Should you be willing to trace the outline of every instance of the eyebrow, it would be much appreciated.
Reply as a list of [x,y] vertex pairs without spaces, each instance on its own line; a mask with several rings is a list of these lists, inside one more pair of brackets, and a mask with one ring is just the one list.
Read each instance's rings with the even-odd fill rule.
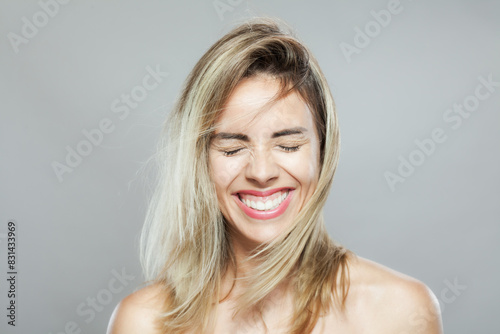
[[[245,142],[249,142],[250,138],[246,135],[238,133],[233,133],[221,132],[214,135],[213,139],[232,140],[240,140]],[[276,132],[272,134],[271,138],[276,138],[284,136],[299,134],[304,134],[302,133],[307,132],[307,129],[303,127],[293,127],[295,128],[286,129]]]
[[286,129],[276,132],[272,134],[272,138],[276,138],[289,135],[302,134],[305,132],[307,132],[307,129],[303,127],[293,127],[295,128]]
[[220,132],[220,133],[214,135],[213,139],[232,140],[239,140],[247,142],[251,141],[250,140],[248,136],[243,134],[235,133]]

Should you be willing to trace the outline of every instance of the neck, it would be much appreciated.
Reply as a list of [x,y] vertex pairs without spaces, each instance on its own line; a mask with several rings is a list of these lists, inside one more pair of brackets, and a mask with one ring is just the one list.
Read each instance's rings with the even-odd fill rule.
[[[249,241],[243,242],[232,237],[231,242],[233,261],[229,261],[225,274],[223,275],[222,282],[220,301],[223,301],[234,298],[242,294],[246,289],[248,285],[248,280],[249,276],[255,274],[255,268],[263,261],[262,257],[253,257],[256,253],[261,245]],[[273,295],[285,291],[288,284],[288,280],[283,281],[285,282],[280,283]]]

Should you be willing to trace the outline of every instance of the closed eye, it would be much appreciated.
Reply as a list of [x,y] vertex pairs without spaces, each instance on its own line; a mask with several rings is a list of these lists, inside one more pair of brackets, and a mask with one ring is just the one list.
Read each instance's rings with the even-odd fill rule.
[[223,151],[221,152],[225,155],[223,156],[231,156],[237,153],[243,149],[244,148],[240,148],[238,149],[237,149],[229,151]]
[[287,146],[285,146],[279,145],[280,148],[287,152],[294,152],[299,150],[300,146],[301,145],[291,147]]

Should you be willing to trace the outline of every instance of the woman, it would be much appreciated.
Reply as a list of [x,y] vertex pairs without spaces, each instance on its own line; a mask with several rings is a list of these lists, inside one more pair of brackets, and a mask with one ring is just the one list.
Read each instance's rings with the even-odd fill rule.
[[158,149],[159,179],[143,229],[141,255],[146,278],[151,284],[126,297],[116,308],[108,330],[110,334],[190,333],[442,333],[437,301],[424,284],[357,256],[331,241],[325,229],[322,214],[338,160],[339,132],[334,103],[326,80],[310,51],[274,20],[261,19],[251,21],[234,29],[213,45],[197,63],[187,80],[181,96],[166,124],[166,130]]

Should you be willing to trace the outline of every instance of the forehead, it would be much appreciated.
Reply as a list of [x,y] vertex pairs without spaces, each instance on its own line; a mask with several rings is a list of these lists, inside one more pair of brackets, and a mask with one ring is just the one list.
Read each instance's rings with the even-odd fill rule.
[[268,104],[278,92],[280,88],[280,84],[277,80],[267,76],[258,76],[243,79],[237,86],[226,102],[224,109],[218,118],[216,124],[216,133],[221,131],[242,132],[246,133],[251,132],[257,133],[270,132],[292,127],[303,127],[307,129],[314,129],[314,120],[311,111],[298,92],[294,91],[283,98],[270,104]]

